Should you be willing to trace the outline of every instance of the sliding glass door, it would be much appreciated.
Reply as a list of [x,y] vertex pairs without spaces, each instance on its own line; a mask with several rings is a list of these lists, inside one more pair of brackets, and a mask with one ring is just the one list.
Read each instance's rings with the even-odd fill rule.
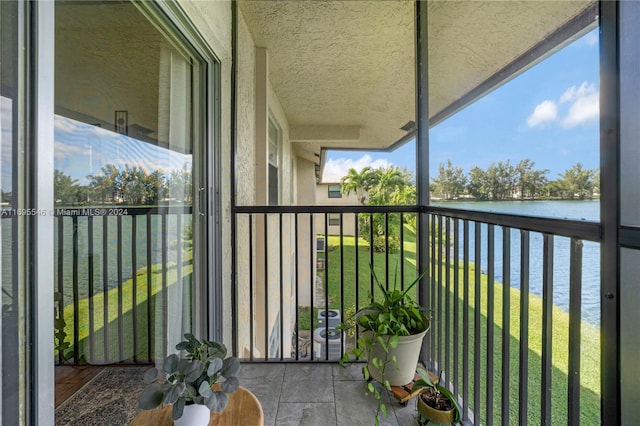
[[183,44],[172,38],[131,2],[56,2],[55,69],[55,227],[56,361],[60,364],[107,364],[121,362],[151,362],[171,350],[181,335],[194,328],[196,283],[207,282],[193,279],[202,253],[198,229],[203,226],[194,206],[204,175],[199,165],[203,163],[197,156],[203,154],[200,106],[201,64]]

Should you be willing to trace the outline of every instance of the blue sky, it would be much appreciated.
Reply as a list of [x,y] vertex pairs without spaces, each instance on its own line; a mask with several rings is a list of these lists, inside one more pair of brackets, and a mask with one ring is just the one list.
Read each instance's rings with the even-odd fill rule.
[[[536,169],[549,169],[548,179],[553,179],[578,162],[591,169],[599,167],[599,135],[598,120],[599,78],[598,33],[596,28],[571,44],[430,130],[430,175],[434,178],[439,164],[451,160],[454,165],[463,167],[466,174],[474,165],[485,169],[493,162],[511,160],[514,164],[525,158],[533,159]],[[375,167],[393,164],[415,171],[415,144],[413,140],[392,153],[343,151],[327,152],[324,181],[336,181],[351,167],[358,169],[368,165]]]
[[111,164],[123,168],[127,165],[140,167],[149,173],[159,170],[167,174],[174,169],[182,169],[184,163],[191,170],[191,155],[183,154],[98,127],[56,115],[54,123],[55,147],[55,168],[76,179],[83,185],[88,183],[87,176],[98,173],[104,165]]

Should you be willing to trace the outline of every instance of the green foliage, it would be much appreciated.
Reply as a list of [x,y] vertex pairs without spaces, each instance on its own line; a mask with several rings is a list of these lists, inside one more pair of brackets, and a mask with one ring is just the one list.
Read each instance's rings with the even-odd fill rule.
[[150,172],[139,166],[126,165],[122,168],[112,164],[106,164],[97,173],[87,176],[88,185],[79,185],[78,180],[70,177],[59,170],[54,170],[54,196],[57,204],[61,206],[98,204],[105,203],[111,204],[146,205],[153,205],[158,203],[169,196],[180,202],[191,203],[193,195],[192,175],[186,164],[180,169],[174,169],[167,176],[158,169]]
[[[161,371],[155,368],[150,369],[145,375],[145,382],[146,386],[139,398],[139,408],[147,410],[156,408],[163,403],[173,404],[172,418],[176,420],[182,416],[184,406],[189,403],[205,405],[213,412],[219,412],[225,409],[228,402],[228,393],[235,392],[239,386],[238,374],[240,366],[238,359],[234,357],[226,358],[227,350],[224,344],[212,341],[204,340],[200,341],[190,333],[185,334],[186,340],[177,344],[176,349],[184,353],[183,357],[173,354],[169,355],[164,361]],[[221,383],[218,387],[213,387],[217,383]]]
[[[423,332],[429,328],[430,316],[428,311],[411,298],[410,293],[426,273],[421,274],[402,291],[398,287],[397,268],[393,285],[389,289],[385,288],[378,278],[374,268],[370,265],[374,280],[382,297],[378,301],[372,294],[370,304],[359,311],[352,317],[347,319],[339,328],[345,330],[353,328],[354,322],[365,332],[357,341],[356,347],[345,354],[339,362],[344,365],[349,362],[352,356],[358,358],[367,357],[373,352],[374,346],[379,345],[383,350],[383,360],[373,356],[369,361],[381,374],[381,384],[385,389],[390,390],[391,386],[385,378],[385,372],[389,365],[397,366],[395,357],[389,358],[389,349],[397,346],[399,336],[407,336]],[[381,399],[381,390],[369,381],[368,389],[378,403],[375,415],[375,425],[379,424],[379,413],[386,415],[387,408]],[[364,365],[363,372],[366,382],[371,377],[368,365]]]
[[438,176],[432,180],[433,190],[439,197],[446,200],[458,198],[464,191],[467,180],[464,174],[462,167],[454,167],[449,159],[446,168],[442,163],[438,167]]
[[446,167],[440,163],[438,176],[431,180],[430,189],[433,194],[445,200],[454,199],[465,192],[474,199],[483,200],[532,199],[542,196],[569,199],[577,199],[593,198],[595,192],[599,192],[599,172],[595,170],[584,169],[580,162],[560,174],[557,180],[551,181],[547,180],[548,169],[535,169],[535,163],[529,158],[520,161],[514,167],[509,160],[503,162],[491,163],[486,170],[476,166],[470,169],[467,178],[463,173],[462,168],[453,166],[448,159]]
[[62,298],[61,293],[56,291],[54,294],[54,356],[56,356],[62,360],[62,362],[68,362],[74,358],[74,352],[70,342],[66,341],[67,335],[65,329],[67,325],[62,311],[58,305]]
[[[361,204],[382,206],[391,205],[401,205],[416,204],[416,189],[412,174],[405,169],[393,166],[373,169],[365,166],[359,173],[353,168],[341,179],[341,193],[346,194],[355,193]],[[375,252],[385,252],[388,246],[390,252],[396,251],[400,248],[399,233],[399,217],[395,215],[388,216],[388,223],[385,223],[385,215],[381,213],[375,213],[370,221],[368,216],[361,216],[359,220],[359,229],[361,236],[367,240],[371,241]]]
[[[455,397],[449,389],[433,382],[432,378],[426,370],[422,368],[418,368],[417,373],[421,379],[414,381],[411,392],[415,392],[416,390],[427,391],[444,395],[453,404],[455,411],[455,415],[454,424],[458,424],[460,422],[461,414],[461,409]],[[441,382],[440,378],[439,382]]]

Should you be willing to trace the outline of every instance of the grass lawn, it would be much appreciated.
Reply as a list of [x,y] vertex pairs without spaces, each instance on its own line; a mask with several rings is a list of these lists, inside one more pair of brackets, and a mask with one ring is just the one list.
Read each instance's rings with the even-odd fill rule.
[[[156,324],[157,319],[162,318],[162,269],[160,265],[151,265],[151,296],[149,300],[148,272],[146,267],[137,271],[135,287],[136,298],[134,310],[134,281],[132,277],[121,284],[121,297],[117,287],[105,292],[96,293],[91,299],[94,308],[89,309],[89,298],[80,298],[78,305],[78,327],[79,351],[94,360],[108,360],[113,362],[137,359],[143,360],[149,358],[148,336],[149,328],[154,335],[151,343],[163,338],[162,324]],[[191,251],[185,251],[182,267],[183,293],[186,300],[190,300],[192,276]],[[67,341],[73,345],[74,322],[74,308],[72,303],[64,307],[64,317],[66,324]],[[166,284],[168,288],[174,285],[178,278],[178,268],[175,262],[169,262],[166,273]],[[90,321],[93,321],[93,346],[89,339]],[[107,326],[105,335],[105,294],[106,300]],[[152,347],[151,351],[152,359],[156,356]],[[105,338],[108,353],[105,354]],[[122,346],[122,355],[119,353]],[[134,329],[136,335],[134,340]]]
[[[351,313],[367,304],[372,290],[369,268],[371,257],[368,245],[363,239],[358,240],[358,249],[354,237],[329,236],[328,243],[334,248],[328,251],[328,259],[325,271],[328,275],[328,307],[339,309]],[[597,327],[582,321],[581,360],[581,424],[600,424],[600,335]],[[555,306],[553,310],[552,379],[551,393],[553,424],[566,423],[567,410],[568,330],[569,317],[567,313]],[[542,299],[535,295],[529,295],[528,394],[528,422],[532,424],[540,423],[541,389],[542,319]],[[516,423],[518,419],[519,372],[520,360],[520,291],[510,288],[510,331],[509,345],[510,370],[509,423]],[[496,282],[494,286],[494,317],[492,322],[494,335],[493,390],[494,421],[497,425],[501,420],[501,404],[502,356],[507,342],[502,342],[503,285]],[[486,424],[487,382],[487,275],[480,275],[480,335],[478,342],[480,349],[480,400],[481,422]],[[456,325],[461,337],[463,332],[462,313],[466,305],[462,283],[462,265],[459,269],[460,284],[458,298],[454,299],[453,284],[449,292],[449,310],[443,309],[444,313],[434,311],[430,337],[435,340],[441,339],[443,347],[441,353],[444,359],[445,330],[446,316],[449,315],[449,323],[453,324],[453,302],[457,301],[460,311],[460,321]],[[474,265],[470,264],[469,309],[469,369],[470,373],[469,394],[469,406],[473,410],[474,379],[473,375],[475,299]],[[392,286],[396,268],[401,257],[399,252],[389,254],[388,263],[384,253],[373,253],[373,263],[377,275],[384,283],[388,275]],[[403,259],[405,270],[405,282],[410,282],[416,277],[415,256],[415,233],[405,225],[405,241]],[[462,356],[460,356],[458,379],[456,385],[458,389],[462,388]],[[449,341],[449,366],[453,366],[453,337]],[[443,282],[441,292],[443,308],[447,300]],[[435,266],[442,268],[443,281],[446,275],[446,265]],[[462,336],[457,349],[462,354]],[[449,270],[452,283],[454,270],[452,266]],[[358,281],[358,295],[352,283]],[[453,372],[449,372],[448,380],[453,381]],[[442,358],[440,368],[444,368],[445,362]],[[341,257],[344,265],[340,271]],[[309,315],[308,307],[305,313]]]

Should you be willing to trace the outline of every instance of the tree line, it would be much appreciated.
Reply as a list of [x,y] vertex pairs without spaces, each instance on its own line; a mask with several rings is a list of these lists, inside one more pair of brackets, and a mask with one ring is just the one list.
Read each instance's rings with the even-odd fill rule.
[[438,165],[438,175],[430,181],[430,189],[431,195],[440,199],[449,200],[464,198],[495,201],[502,200],[533,200],[537,198],[580,199],[592,199],[599,191],[599,171],[595,169],[585,169],[581,163],[576,164],[558,175],[557,179],[551,180],[546,176],[550,173],[548,169],[536,169],[533,160],[526,158],[514,165],[509,161],[493,163],[485,169],[475,166],[466,175],[461,167],[454,166],[449,159],[446,165],[442,164]]
[[153,205],[170,197],[188,203],[192,202],[192,175],[186,164],[182,169],[174,169],[169,174],[165,174],[158,170],[149,172],[141,167],[125,165],[122,170],[111,163],[102,167],[98,173],[87,176],[88,184],[80,185],[78,179],[74,179],[59,170],[54,170],[54,197],[57,205],[77,205],[114,204],[139,205]]

